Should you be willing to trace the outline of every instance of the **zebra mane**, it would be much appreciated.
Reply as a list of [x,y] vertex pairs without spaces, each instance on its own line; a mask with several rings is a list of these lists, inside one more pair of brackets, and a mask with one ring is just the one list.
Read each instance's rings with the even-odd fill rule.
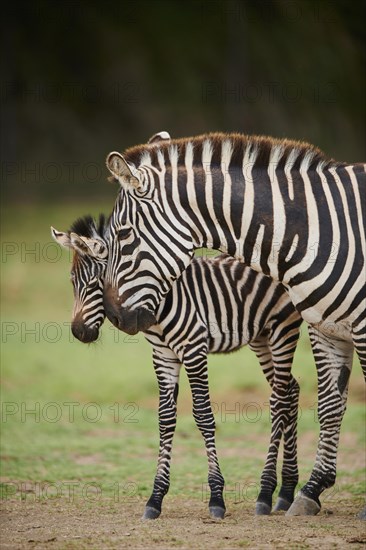
[[97,235],[102,238],[104,238],[106,231],[107,225],[106,218],[104,214],[100,214],[97,223],[91,215],[87,215],[79,218],[73,222],[69,230],[69,234],[72,232],[77,234],[77,235],[89,238],[93,238]]
[[296,160],[292,168],[299,168],[301,163],[305,159],[308,167],[321,163],[323,167],[336,164],[333,159],[328,159],[320,149],[306,142],[284,139],[279,139],[265,136],[247,135],[236,133],[210,133],[199,136],[175,139],[148,144],[144,143],[127,149],[123,154],[126,160],[137,167],[144,163],[147,155],[151,158],[152,165],[158,165],[158,153],[163,154],[165,161],[169,161],[169,152],[176,148],[178,153],[178,164],[184,164],[185,152],[188,144],[193,145],[193,165],[202,165],[202,153],[205,142],[210,141],[212,152],[211,165],[221,166],[222,145],[229,142],[232,150],[230,166],[241,166],[245,152],[249,148],[257,151],[255,164],[256,168],[267,168],[274,153],[279,159],[279,165],[283,166],[290,155],[296,153]]

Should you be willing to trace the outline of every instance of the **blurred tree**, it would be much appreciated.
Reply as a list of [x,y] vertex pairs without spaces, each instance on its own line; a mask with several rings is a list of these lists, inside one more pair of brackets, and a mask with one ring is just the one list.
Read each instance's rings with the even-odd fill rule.
[[156,131],[167,129],[174,136],[192,135],[208,131],[238,131],[302,139],[312,142],[337,160],[362,161],[365,149],[365,80],[364,15],[362,2],[315,0],[234,0],[212,1],[189,0],[183,3],[178,0],[73,1],[36,0],[31,2],[8,2],[2,12],[3,67],[2,72],[2,175],[3,195],[17,200],[90,195],[100,196],[106,193],[104,159],[109,150],[123,148],[145,140]]

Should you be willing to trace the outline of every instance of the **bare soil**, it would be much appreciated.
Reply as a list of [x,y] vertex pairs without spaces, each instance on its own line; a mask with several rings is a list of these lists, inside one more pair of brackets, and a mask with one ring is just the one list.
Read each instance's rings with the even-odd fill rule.
[[2,503],[1,540],[1,550],[14,549],[125,549],[167,549],[171,548],[190,549],[202,548],[219,549],[244,548],[262,549],[299,549],[318,548],[323,549],[364,548],[366,543],[366,523],[356,517],[363,500],[352,497],[332,501],[331,506],[325,505],[317,517],[286,517],[283,512],[264,517],[254,517],[252,506],[231,503],[228,507],[226,519],[220,521],[210,520],[206,505],[198,500],[190,500],[169,496],[165,499],[163,513],[157,521],[141,521],[145,501],[137,496],[130,502],[116,503],[107,499],[95,503],[71,502],[64,499],[38,501],[9,499]]
[[[106,496],[95,501],[92,493],[89,500],[78,497],[72,498],[39,498],[34,490],[34,481],[22,482],[22,499],[17,496],[9,496],[0,503],[0,550],[21,549],[69,550],[140,549],[236,549],[240,548],[282,550],[322,549],[345,549],[358,550],[366,548],[366,522],[357,518],[358,514],[365,504],[364,497],[354,490],[356,481],[362,487],[365,470],[365,454],[358,442],[358,436],[353,433],[343,433],[341,439],[341,447],[338,457],[339,473],[335,487],[322,494],[322,511],[315,517],[286,517],[282,511],[263,518],[254,516],[255,499],[238,501],[232,496],[225,494],[227,513],[224,520],[210,520],[208,512],[208,504],[198,498],[168,495],[164,499],[162,517],[153,521],[141,521],[146,499],[136,495],[115,500]],[[300,448],[316,448],[317,433],[306,432],[299,439]],[[103,463],[98,453],[87,457],[75,457],[83,463]],[[222,448],[219,455],[231,454],[233,450]],[[178,461],[179,449],[175,444],[175,460]],[[308,469],[312,467],[312,458],[308,458]],[[257,434],[255,442],[257,446],[260,438]],[[5,483],[13,480],[0,478]],[[263,445],[268,438],[263,435]],[[247,451],[242,449],[243,459]]]

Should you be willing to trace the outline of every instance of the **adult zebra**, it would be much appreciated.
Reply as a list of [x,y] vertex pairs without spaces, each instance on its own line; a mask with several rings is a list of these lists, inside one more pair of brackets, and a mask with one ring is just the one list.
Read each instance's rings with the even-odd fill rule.
[[[308,144],[262,137],[249,137],[237,134],[213,134],[171,141],[165,132],[157,143],[140,145],[127,150],[124,155],[112,152],[107,159],[107,167],[122,186],[112,214],[110,249],[105,288],[105,306],[109,319],[122,330],[132,333],[152,325],[157,306],[174,281],[188,265],[196,248],[204,247],[220,249],[285,285],[296,308],[311,326],[310,333],[318,374],[318,410],[320,433],[316,461],[310,478],[288,511],[290,515],[319,513],[320,507],[319,495],[334,484],[340,427],[345,409],[354,344],[366,378],[366,295],[365,266],[366,188],[365,165],[349,165],[326,159],[322,152]],[[120,244],[119,236],[129,240],[128,248]]]
[[[268,515],[272,508],[272,496],[277,484],[276,466],[280,441],[284,438],[284,458],[282,472],[282,483],[275,510],[287,510],[293,500],[298,479],[297,456],[297,422],[299,387],[291,372],[291,368],[302,319],[293,306],[284,288],[229,256],[223,255],[211,260],[195,259],[172,288],[157,310],[157,324],[144,332],[144,336],[153,345],[153,362],[159,386],[159,423],[160,441],[158,465],[152,494],[146,505],[144,517],[152,520],[160,515],[162,502],[170,486],[170,464],[172,444],[176,423],[180,365],[185,365],[192,393],[193,413],[197,426],[204,437],[209,467],[208,481],[211,493],[209,504],[210,515],[221,519],[226,511],[223,497],[224,479],[220,470],[215,443],[215,421],[211,406],[208,386],[207,353],[228,353],[248,344],[256,354],[272,390],[270,405],[272,425],[270,443],[256,506],[256,514]],[[76,221],[67,234],[51,229],[54,239],[62,245],[74,250],[71,274],[75,300],[72,327],[73,334],[80,340],[88,343],[97,339],[104,316],[102,289],[107,261],[106,224],[102,215],[98,224],[88,215]]]

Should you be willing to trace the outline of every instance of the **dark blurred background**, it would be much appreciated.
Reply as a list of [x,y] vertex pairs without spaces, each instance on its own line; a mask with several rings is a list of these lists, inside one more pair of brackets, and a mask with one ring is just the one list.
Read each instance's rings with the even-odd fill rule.
[[2,115],[2,175],[3,197],[17,202],[114,196],[115,192],[106,183],[105,156],[111,150],[119,150],[144,141],[157,131],[168,130],[175,138],[211,131],[235,131],[301,139],[314,143],[332,157],[351,162],[365,160],[365,12],[360,1],[294,0],[160,1],[34,1],[28,2],[8,2],[2,10],[3,63],[1,93]]

